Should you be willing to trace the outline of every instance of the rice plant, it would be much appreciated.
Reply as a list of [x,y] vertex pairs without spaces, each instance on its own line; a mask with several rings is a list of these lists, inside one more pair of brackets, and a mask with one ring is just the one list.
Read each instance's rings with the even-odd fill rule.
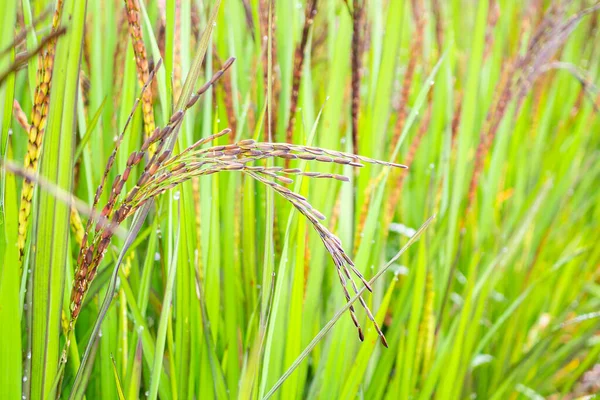
[[112,0],[104,2],[65,0],[7,0],[0,21],[0,391],[6,399],[357,398],[380,399],[576,399],[600,392],[600,225],[600,90],[600,4],[594,1],[305,0],[293,3],[282,0]]

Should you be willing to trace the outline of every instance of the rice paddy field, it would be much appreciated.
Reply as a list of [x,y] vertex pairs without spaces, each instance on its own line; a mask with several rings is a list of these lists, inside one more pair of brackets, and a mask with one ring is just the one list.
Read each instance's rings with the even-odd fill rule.
[[0,21],[0,393],[1,399],[567,399],[592,398],[600,389],[600,6],[596,1],[496,0],[3,0]]

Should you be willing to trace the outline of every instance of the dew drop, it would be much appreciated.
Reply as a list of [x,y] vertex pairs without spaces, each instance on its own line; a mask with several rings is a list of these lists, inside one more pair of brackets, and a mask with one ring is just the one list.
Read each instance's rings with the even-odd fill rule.
[[177,201],[180,199],[180,192],[178,191],[176,191],[173,196],[173,198],[176,202]]
[[155,255],[154,259],[156,260],[154,261],[159,261],[161,257],[159,252],[156,252]]

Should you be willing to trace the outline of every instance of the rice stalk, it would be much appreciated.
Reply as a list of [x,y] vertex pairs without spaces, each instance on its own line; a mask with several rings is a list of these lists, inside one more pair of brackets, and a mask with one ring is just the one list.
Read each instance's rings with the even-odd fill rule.
[[[123,84],[125,58],[126,52],[126,46],[128,42],[127,38],[128,32],[128,14],[126,9],[122,8],[119,13],[116,25],[118,30],[115,49],[113,55],[113,83],[115,90],[115,95],[113,100],[114,108],[117,109],[119,99],[121,98],[121,92]],[[113,126],[116,130],[117,122],[117,117],[116,113],[113,117]]]
[[[134,51],[138,77],[141,86],[148,82],[150,73],[146,47],[144,43],[143,38],[138,0],[124,0],[127,12],[127,19],[129,26],[129,31]],[[153,99],[152,91],[151,90],[144,90],[142,100],[142,109],[144,124],[145,137],[147,138],[151,135],[155,128],[154,116],[152,103]],[[153,146],[150,150],[151,155],[155,150]]]
[[463,99],[463,91],[459,91],[456,96],[453,115],[451,125],[451,146],[454,150],[456,143],[460,125],[462,111]]
[[441,54],[444,47],[444,22],[442,12],[441,0],[432,0],[432,13],[434,18],[435,24],[435,35],[437,46],[438,52]]
[[286,132],[286,142],[291,143],[293,138],[293,133],[296,117],[300,85],[302,77],[304,58],[310,30],[316,16],[318,0],[309,0],[305,10],[305,15],[303,28],[300,42],[295,49],[293,65],[293,73],[291,95],[289,117]]
[[[271,106],[267,105],[266,115],[270,115],[269,122],[269,129],[265,129],[265,137],[267,141],[273,139],[267,135],[275,132],[277,113],[270,110],[277,110],[278,88],[276,77],[277,56],[275,34],[276,30],[275,5],[273,0],[259,0],[259,22],[262,46],[261,47],[261,52],[263,71],[263,82],[265,94],[268,87],[272,87]],[[269,70],[273,72],[270,75]]]
[[252,39],[253,41],[255,37],[255,33],[254,20],[252,14],[252,7],[249,1],[250,0],[241,0],[242,5],[244,9],[245,19],[246,25],[250,33]]
[[181,6],[181,0],[175,0],[175,24],[173,28],[173,91],[174,103],[177,102],[181,93],[182,83],[181,56]]
[[[223,100],[225,105],[225,109],[229,126],[232,131],[229,137],[229,143],[232,144],[237,136],[237,120],[233,102],[234,95],[231,82],[231,76],[226,76],[219,81],[219,85],[222,89],[223,93]],[[216,70],[221,69],[223,64],[216,51],[216,47],[213,47],[213,58]]]
[[[412,165],[423,138],[429,129],[429,125],[431,120],[432,108],[432,103],[429,103],[420,126],[411,143],[405,161],[408,166]],[[406,174],[398,173],[392,188],[392,189],[388,202],[388,206],[386,215],[388,220],[385,226],[388,226],[394,216],[396,207],[400,198],[405,181]]]
[[[203,251],[202,250],[201,207],[201,201],[200,188],[199,177],[193,177],[191,181],[192,181],[192,187],[193,199],[195,215],[195,219],[196,243],[195,248],[199,255]],[[203,269],[203,265],[202,258],[199,256],[197,262],[197,267],[199,272],[201,276],[204,276]]]
[[412,0],[413,17],[415,21],[415,29],[414,38],[411,42],[408,65],[407,63],[400,95],[400,104],[390,148],[392,153],[396,147],[405,125],[408,114],[408,102],[413,79],[417,64],[419,52],[422,51],[422,47],[425,25],[425,19],[423,9],[423,0]]
[[375,178],[371,179],[365,191],[364,198],[365,198],[359,215],[359,220],[355,231],[354,240],[354,249],[353,253],[357,255],[361,241],[361,233],[363,232],[368,214],[371,204],[373,200],[374,192],[381,182],[384,177],[384,174],[378,174]]
[[364,8],[365,4],[359,0],[353,0],[353,13],[352,11],[353,27],[351,61],[352,72],[351,85],[351,96],[352,100],[351,105],[352,127],[352,146],[354,154],[358,154],[359,146],[358,140],[359,132],[359,120],[360,98],[361,63],[362,59],[361,54],[362,40],[361,35],[363,30],[362,26],[364,17]]

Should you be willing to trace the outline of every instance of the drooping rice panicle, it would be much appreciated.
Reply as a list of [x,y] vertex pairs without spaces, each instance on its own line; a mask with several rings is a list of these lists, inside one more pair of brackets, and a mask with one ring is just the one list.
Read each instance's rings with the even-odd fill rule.
[[[338,163],[344,165],[351,164],[362,165],[350,160],[359,160],[376,164],[399,167],[404,167],[398,164],[384,162],[350,154],[313,147],[299,146],[282,143],[262,143],[246,139],[231,145],[222,145],[198,150],[195,144],[179,155],[172,157],[151,173],[147,179],[143,175],[137,186],[144,186],[148,189],[135,191],[133,196],[126,197],[131,204],[130,210],[137,208],[149,198],[155,197],[193,177],[228,171],[241,171],[273,189],[296,207],[314,226],[335,263],[346,298],[350,298],[347,287],[349,284],[355,293],[358,293],[358,288],[352,278],[352,273],[359,278],[366,287],[371,290],[367,281],[354,265],[342,248],[340,240],[318,221],[325,218],[322,213],[312,207],[305,198],[291,191],[277,182],[288,184],[293,181],[281,175],[301,175],[314,178],[336,179],[347,182],[347,177],[336,174],[304,171],[294,168],[271,167],[246,165],[272,156],[287,159],[303,159],[290,151],[304,152],[314,161]],[[363,299],[359,299],[360,303],[365,309],[370,320],[375,323],[373,316]],[[352,308],[351,316],[362,338],[362,331]],[[376,329],[385,345],[385,339],[379,327],[375,324]],[[325,154],[333,156],[327,158]]]
[[[402,167],[398,164],[384,162],[364,157],[318,148],[275,143],[257,143],[252,140],[243,140],[233,145],[224,145],[198,150],[199,145],[208,139],[204,139],[191,146],[179,155],[173,156],[168,152],[160,152],[162,147],[159,140],[158,152],[153,156],[136,183],[119,206],[115,208],[115,202],[123,186],[124,178],[118,175],[113,184],[110,198],[102,213],[104,217],[112,217],[113,223],[118,224],[148,200],[157,196],[174,187],[195,177],[221,172],[234,171],[241,171],[273,189],[296,207],[311,223],[320,236],[335,264],[347,299],[351,298],[347,288],[349,284],[354,293],[358,293],[358,288],[352,277],[353,273],[371,291],[369,284],[344,251],[338,238],[318,221],[325,218],[322,213],[312,207],[304,197],[293,192],[276,182],[288,184],[293,181],[283,175],[301,175],[314,178],[335,179],[347,182],[347,177],[335,174],[303,171],[293,168],[271,167],[248,165],[262,159],[275,157],[290,158],[292,153],[283,151],[284,148],[298,152],[322,153],[313,160],[323,162],[333,162],[344,165],[352,163],[356,166],[361,165],[350,160],[356,160],[389,166]],[[81,301],[88,286],[88,282],[92,280],[103,253],[110,240],[110,233],[97,230],[100,239],[94,240],[99,248],[90,247],[83,256],[82,260],[89,268],[82,269],[87,272],[86,282],[78,285],[73,297],[74,302]],[[363,299],[359,299],[360,303],[366,311],[369,318],[375,323],[373,316]],[[175,124],[182,120],[184,114],[177,114],[170,120]],[[352,317],[362,338],[362,331],[352,308]],[[384,336],[376,323],[376,329],[385,343]],[[229,133],[227,129],[209,139]],[[133,159],[139,159],[139,153],[133,153]],[[160,137],[159,129],[153,137]],[[324,153],[333,156],[325,158]]]

